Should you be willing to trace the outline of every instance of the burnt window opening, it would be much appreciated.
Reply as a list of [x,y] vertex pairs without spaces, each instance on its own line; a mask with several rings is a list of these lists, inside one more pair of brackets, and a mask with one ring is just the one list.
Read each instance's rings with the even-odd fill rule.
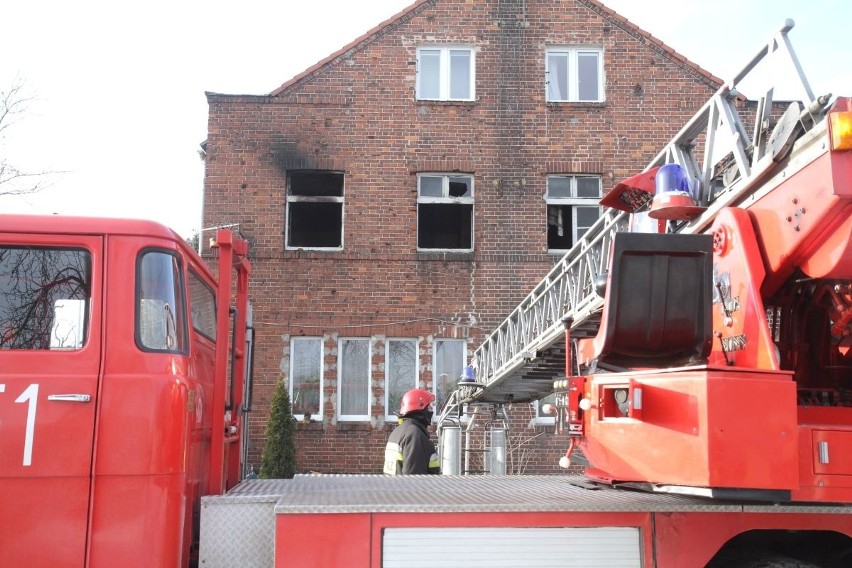
[[417,244],[418,250],[458,250],[469,251],[473,250],[473,177],[465,175],[421,174],[418,178],[418,231]]
[[547,235],[548,251],[562,253],[571,248],[600,217],[600,208],[598,203],[601,196],[601,180],[599,176],[579,176],[569,175],[557,176],[547,177],[546,207],[547,211]]
[[344,176],[343,172],[319,171],[293,171],[288,173],[287,211],[287,248],[342,249],[344,190]]

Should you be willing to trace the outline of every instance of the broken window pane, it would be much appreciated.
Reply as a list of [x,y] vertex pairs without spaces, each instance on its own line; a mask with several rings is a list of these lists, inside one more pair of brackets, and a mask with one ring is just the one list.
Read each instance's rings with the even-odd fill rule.
[[473,206],[469,204],[427,204],[423,203],[418,205],[418,249],[459,249],[470,250],[472,246],[472,214]]
[[471,196],[471,178],[467,177],[449,177],[449,197],[467,197]]
[[310,196],[315,197],[324,196],[343,197],[343,192],[344,174],[339,172],[322,172],[312,171],[306,172],[298,171],[294,171],[289,173],[289,194],[293,196]]
[[546,196],[547,210],[547,235],[548,251],[559,252],[569,250],[598,219],[600,215],[599,201],[601,182],[600,176],[584,175],[548,175]]
[[312,171],[295,171],[289,173],[288,179],[287,214],[287,248],[342,248],[344,175],[340,172]]
[[418,249],[452,249],[473,250],[473,177],[468,175],[448,175],[424,174],[418,176]]
[[548,249],[555,250],[565,250],[570,249],[573,243],[573,235],[571,207],[567,205],[548,205]]
[[290,221],[288,225],[289,231],[288,246],[293,247],[326,248],[339,248],[341,244],[342,204],[334,203],[291,203],[289,207]]

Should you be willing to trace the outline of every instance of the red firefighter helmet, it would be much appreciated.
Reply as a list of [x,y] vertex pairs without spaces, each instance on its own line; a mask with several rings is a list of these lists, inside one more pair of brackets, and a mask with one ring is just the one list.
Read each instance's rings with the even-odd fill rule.
[[405,393],[402,398],[399,413],[401,417],[411,412],[425,409],[436,400],[435,395],[429,391],[422,389],[412,389]]

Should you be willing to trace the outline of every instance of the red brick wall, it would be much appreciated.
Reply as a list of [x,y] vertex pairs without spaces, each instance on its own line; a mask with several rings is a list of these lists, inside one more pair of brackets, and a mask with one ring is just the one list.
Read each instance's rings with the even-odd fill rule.
[[[270,400],[276,381],[288,379],[289,336],[402,337],[421,338],[421,385],[432,387],[430,338],[466,338],[470,354],[549,270],[557,258],[547,254],[545,192],[547,173],[593,173],[602,175],[605,189],[641,170],[716,89],[708,79],[622,21],[588,1],[530,2],[443,0],[422,3],[391,25],[273,96],[210,95],[204,206],[205,227],[237,223],[251,241],[254,272],[251,288],[256,334],[254,411],[250,420],[250,463],[259,464]],[[391,427],[383,424],[383,371],[374,371],[372,421],[358,424],[339,424],[334,413],[336,371],[326,369],[325,415],[322,423],[299,426],[299,471],[375,472],[380,469],[384,443]],[[344,251],[338,252],[284,250],[286,170],[302,168],[345,170]],[[475,175],[475,250],[471,253],[418,253],[416,249],[416,172],[457,170]],[[476,102],[427,102],[414,100],[416,46],[426,43],[475,45],[476,51]],[[605,51],[605,102],[593,104],[545,103],[544,50],[547,45],[599,46]],[[526,444],[535,450],[527,472],[551,473],[568,442],[548,434]],[[529,427],[528,404],[514,404],[515,434],[526,439],[538,431]]]

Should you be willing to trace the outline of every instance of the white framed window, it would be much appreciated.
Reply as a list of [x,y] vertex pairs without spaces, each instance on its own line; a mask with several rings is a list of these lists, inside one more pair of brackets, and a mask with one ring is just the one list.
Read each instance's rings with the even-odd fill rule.
[[294,417],[300,419],[309,415],[312,420],[322,420],[323,367],[323,342],[321,338],[301,337],[291,339],[290,350],[290,372],[289,393]]
[[546,96],[548,102],[600,102],[604,101],[603,76],[603,53],[601,49],[593,48],[551,48],[546,50]]
[[533,404],[535,408],[535,423],[544,425],[555,424],[555,414],[547,414],[542,411],[542,407],[546,404],[555,404],[556,394],[554,393],[534,402]]
[[474,190],[473,175],[430,173],[423,173],[417,175],[418,189],[417,214],[418,233],[417,238],[417,250],[450,250],[473,251],[473,218]]
[[407,391],[418,387],[419,363],[418,343],[416,339],[387,339],[385,346],[385,416],[387,422],[396,420],[402,397]]
[[359,338],[344,338],[339,340],[338,347],[338,418],[343,421],[369,420],[370,416],[371,386],[371,345],[369,339]]
[[466,358],[466,341],[455,339],[435,339],[433,354],[433,388],[436,398],[435,409],[436,415],[440,412],[452,392],[458,388],[458,383],[462,376]]
[[288,171],[287,180],[286,249],[297,249],[342,250],[343,244],[344,173],[335,171],[305,170]]
[[547,215],[547,231],[548,251],[562,253],[571,248],[600,217],[601,180],[600,176],[586,175],[549,175],[547,179],[546,201]]
[[442,46],[426,46],[417,48],[416,99],[421,100],[450,100],[471,101],[475,99],[475,62],[474,49],[470,47]]

